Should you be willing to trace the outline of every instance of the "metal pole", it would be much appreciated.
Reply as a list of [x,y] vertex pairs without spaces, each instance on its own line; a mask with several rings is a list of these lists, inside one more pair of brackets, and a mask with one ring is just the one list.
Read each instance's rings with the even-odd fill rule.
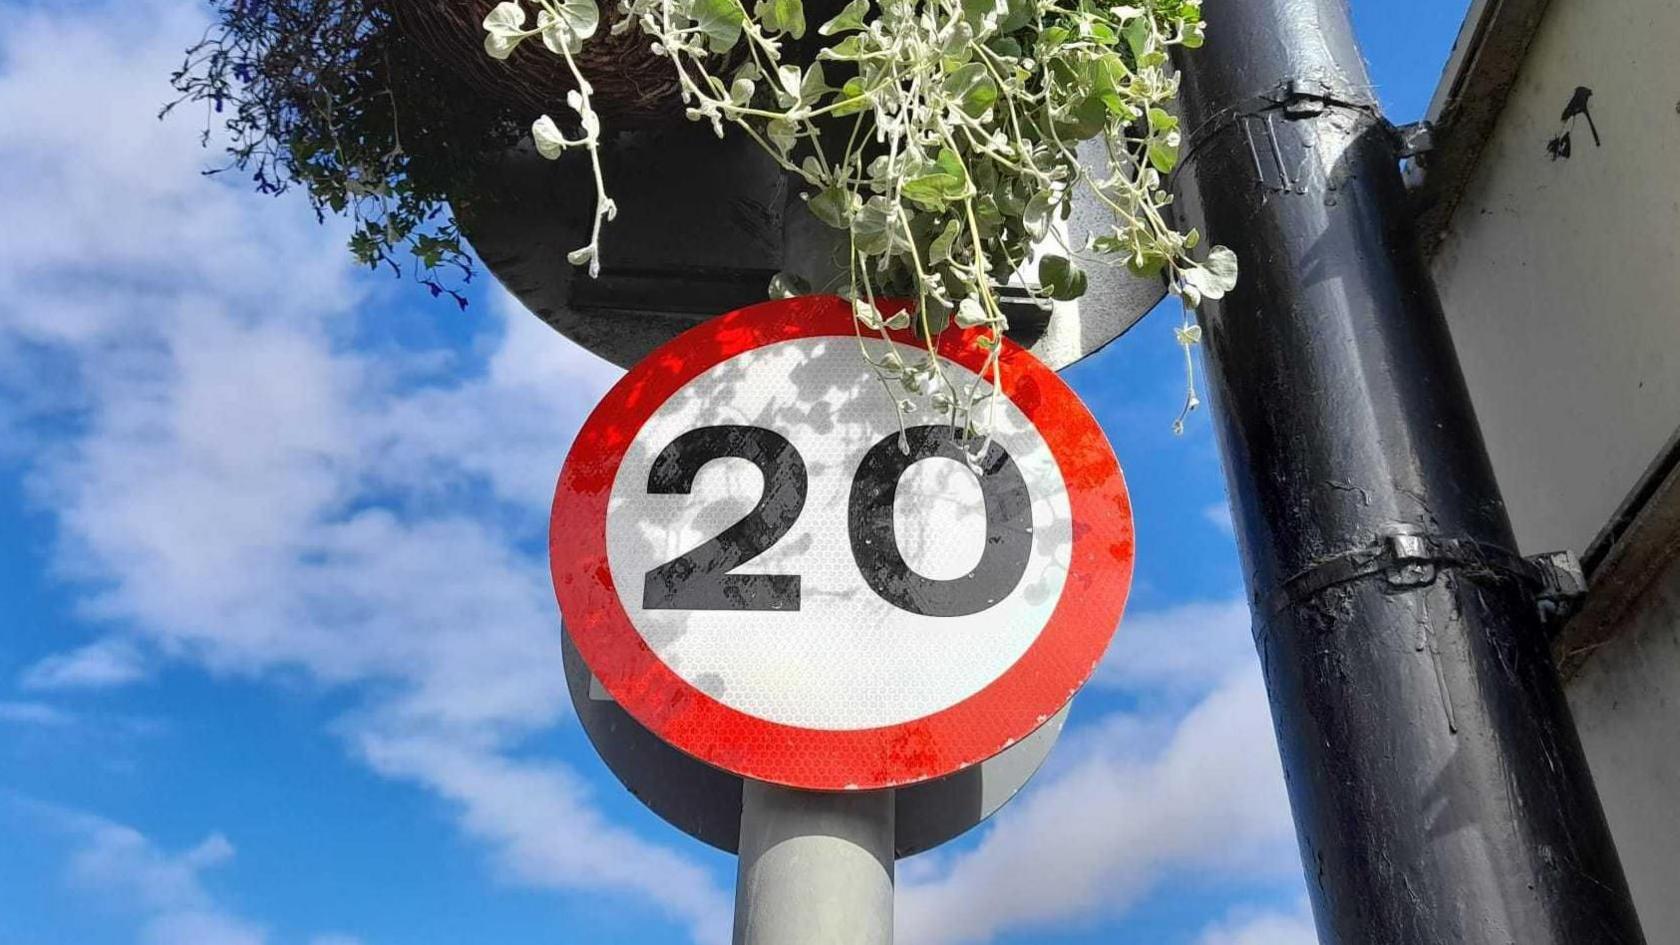
[[893,933],[894,847],[894,791],[835,794],[801,792],[750,781],[744,784],[734,938],[735,945],[891,945]]
[[1238,252],[1245,268],[1237,291],[1203,311],[1212,392],[1269,695],[1319,933],[1325,945],[1637,945],[1643,941],[1625,880],[1537,618],[1529,567],[1512,553],[1514,539],[1430,276],[1416,248],[1392,131],[1381,119],[1343,0],[1208,0],[1209,43],[1182,58],[1188,151],[1176,182],[1186,219]]
[[[748,780],[743,783],[733,945],[891,945],[893,934],[893,902],[896,843],[896,799],[894,791],[839,793],[804,792]],[[837,291],[843,260],[838,232],[824,225],[808,212],[796,186],[787,189],[782,238],[784,271],[807,279],[816,291]]]

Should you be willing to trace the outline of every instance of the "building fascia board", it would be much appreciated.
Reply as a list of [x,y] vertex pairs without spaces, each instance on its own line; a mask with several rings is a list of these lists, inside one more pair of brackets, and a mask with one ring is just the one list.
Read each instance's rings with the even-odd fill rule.
[[1552,647],[1561,675],[1567,680],[1580,670],[1595,652],[1617,636],[1631,623],[1626,617],[1637,608],[1655,578],[1680,552],[1680,430],[1673,438],[1582,559],[1588,576],[1588,591],[1581,610],[1564,625]]
[[1434,126],[1434,149],[1418,160],[1423,179],[1413,192],[1420,238],[1426,255],[1432,256],[1446,234],[1447,228],[1520,73],[1527,52],[1549,4],[1549,0],[1474,0],[1447,64],[1427,118]]

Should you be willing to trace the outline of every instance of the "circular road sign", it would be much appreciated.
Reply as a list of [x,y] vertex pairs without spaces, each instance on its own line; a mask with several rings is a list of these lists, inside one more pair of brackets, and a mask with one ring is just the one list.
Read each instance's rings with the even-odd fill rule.
[[[578,650],[602,686],[640,724],[682,752],[739,776],[810,790],[878,789],[913,784],[951,774],[1002,752],[1056,715],[1092,673],[1119,622],[1129,587],[1134,547],[1129,501],[1119,466],[1100,428],[1068,386],[1023,349],[1006,342],[990,443],[976,466],[966,463],[959,433],[935,416],[901,424],[898,409],[860,353],[848,302],[828,296],[766,303],[713,319],[671,341],[629,372],[584,424],[561,474],[550,527],[551,567],[561,610]],[[941,336],[940,367],[959,391],[975,379],[987,361],[979,330]],[[908,362],[923,350],[908,332],[892,339]],[[865,341],[879,359],[888,341]]]

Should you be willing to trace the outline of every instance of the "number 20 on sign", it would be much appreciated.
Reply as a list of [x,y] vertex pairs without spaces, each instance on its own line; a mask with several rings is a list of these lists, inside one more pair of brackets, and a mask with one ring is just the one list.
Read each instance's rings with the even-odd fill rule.
[[[1001,352],[1002,383],[985,452],[971,463],[964,450],[979,449],[941,415],[904,419],[861,353],[848,302],[831,297],[770,302],[707,321],[650,355],[609,393],[582,428],[560,477],[551,523],[551,567],[563,616],[580,654],[611,697],[655,735],[704,762],[748,778],[811,790],[879,789],[939,778],[997,755],[1056,714],[1093,672],[1119,622],[1130,583],[1134,548],[1129,497],[1111,448],[1087,409],[1056,375],[1010,341]],[[979,332],[947,331],[939,341],[941,368],[959,391],[972,383],[987,361]],[[864,340],[877,360],[894,343],[908,363],[926,352],[911,333]]]

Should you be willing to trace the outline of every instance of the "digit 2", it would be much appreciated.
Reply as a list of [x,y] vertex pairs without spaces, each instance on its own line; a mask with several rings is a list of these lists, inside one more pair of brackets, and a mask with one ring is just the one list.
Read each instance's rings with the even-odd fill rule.
[[661,452],[649,470],[648,493],[660,495],[689,494],[700,470],[718,458],[743,458],[755,464],[763,475],[764,489],[756,509],[705,544],[647,573],[644,582],[643,608],[647,610],[766,611],[799,610],[801,583],[800,575],[741,575],[728,573],[764,553],[789,531],[803,509],[808,491],[808,477],[804,461],[789,441],[773,431],[749,426],[715,426],[697,429],[681,435]]

